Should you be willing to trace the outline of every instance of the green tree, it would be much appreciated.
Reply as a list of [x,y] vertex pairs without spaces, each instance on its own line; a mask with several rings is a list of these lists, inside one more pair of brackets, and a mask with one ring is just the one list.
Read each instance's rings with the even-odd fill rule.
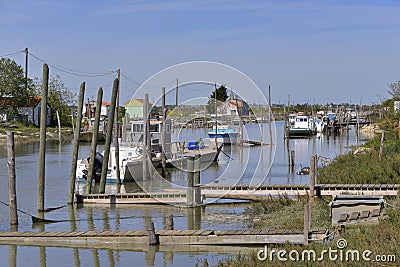
[[0,58],[0,98],[7,98],[7,101],[5,101],[6,105],[1,105],[0,108],[1,110],[9,112],[11,114],[17,114],[17,108],[23,106],[29,102],[29,98],[33,96],[35,92],[33,82],[31,79],[26,80],[25,77],[23,68],[14,61],[8,58]]
[[[70,119],[69,117],[71,114],[70,106],[75,105],[75,99],[76,94],[72,93],[64,84],[61,79],[58,75],[54,76],[50,76],[49,82],[48,93],[48,103],[52,111],[51,116],[51,125],[57,125],[57,119],[56,112],[58,111],[60,119],[62,125],[70,125]],[[39,78],[35,78],[36,91],[37,95],[41,95],[41,88],[42,82]]]
[[[226,85],[221,85],[220,87],[213,91],[213,92],[210,96],[207,104],[207,108],[208,112],[213,113],[215,113],[215,110],[216,106],[218,107],[228,99],[227,88],[224,86]],[[215,102],[217,102],[217,103],[215,106]]]

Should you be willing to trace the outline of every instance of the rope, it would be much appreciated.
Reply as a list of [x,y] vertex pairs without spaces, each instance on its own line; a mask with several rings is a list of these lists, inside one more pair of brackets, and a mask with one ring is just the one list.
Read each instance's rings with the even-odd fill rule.
[[[108,219],[102,218],[87,219],[71,220],[66,220],[68,219],[60,220],[51,220],[37,217],[24,211],[17,208],[17,212],[18,211],[26,215],[31,217],[33,223],[48,223],[67,222],[71,222],[90,221],[111,220],[122,219],[127,219],[136,217],[134,216],[128,216],[117,218],[116,217],[112,218],[106,218]],[[66,206],[63,206],[59,207],[46,209],[46,211],[51,211],[57,209],[59,209]],[[0,201],[0,203],[6,206],[10,207],[10,205],[2,201]]]
[[231,160],[235,160],[232,158],[228,155],[221,149],[220,152],[221,152]]

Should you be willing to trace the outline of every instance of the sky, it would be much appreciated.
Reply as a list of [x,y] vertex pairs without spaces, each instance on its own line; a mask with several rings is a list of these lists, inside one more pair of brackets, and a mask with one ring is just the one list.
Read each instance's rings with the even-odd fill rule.
[[[400,0],[391,0],[212,0],[197,1],[165,0],[148,1],[144,0],[89,0],[85,1],[37,0],[0,0],[0,57],[29,48],[28,71],[30,77],[41,77],[43,61],[50,65],[50,76],[58,75],[68,89],[77,93],[82,82],[86,82],[86,98],[96,98],[99,86],[104,88],[104,100],[110,100],[112,83],[116,76],[115,70],[121,69],[121,102],[128,101],[135,93],[139,86],[153,75],[173,65],[194,61],[208,61],[221,63],[236,69],[249,77],[265,95],[270,84],[272,103],[287,103],[289,94],[292,103],[326,104],[347,102],[368,104],[377,103],[389,97],[387,85],[400,80]],[[21,52],[8,56],[24,67],[25,55]],[[181,91],[183,99],[196,95],[189,87]],[[175,77],[154,87],[173,86]],[[257,104],[257,98],[248,100]],[[203,91],[205,97],[210,92]]]

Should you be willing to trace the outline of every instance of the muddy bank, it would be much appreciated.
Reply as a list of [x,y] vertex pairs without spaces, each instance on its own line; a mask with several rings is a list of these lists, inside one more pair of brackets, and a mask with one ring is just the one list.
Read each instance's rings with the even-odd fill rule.
[[[6,144],[6,140],[7,132],[9,131],[13,131],[14,133],[15,142],[32,142],[39,141],[39,128],[27,128],[23,129],[19,128],[14,128],[10,129],[6,128],[0,128],[0,145],[2,144]],[[48,128],[46,132],[46,140],[48,141],[53,140],[57,140],[57,142],[59,137],[58,130],[59,129],[54,128]],[[72,140],[73,136],[73,133],[71,129],[65,128],[66,129],[62,129],[62,141],[68,141]]]

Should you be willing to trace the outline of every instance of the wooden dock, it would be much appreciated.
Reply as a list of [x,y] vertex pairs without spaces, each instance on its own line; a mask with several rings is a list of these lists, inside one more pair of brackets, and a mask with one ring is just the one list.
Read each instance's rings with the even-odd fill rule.
[[[208,185],[200,186],[200,195],[202,200],[206,198],[217,198],[251,200],[255,197],[272,195],[304,196],[310,195],[310,186],[305,184],[301,185],[285,184],[272,184],[268,185],[253,186],[249,185]],[[186,205],[187,199],[186,190],[176,190],[175,192],[139,193],[103,194],[89,194],[77,195],[77,202],[85,204],[175,204]],[[323,195],[333,196],[343,194],[358,195],[381,196],[397,196],[400,184],[319,184],[315,186],[315,195]]]
[[[44,246],[89,248],[93,246],[100,247],[117,248],[124,246],[130,246],[134,244],[148,244],[149,238],[147,230],[127,230],[129,231],[117,230],[112,231],[104,230],[96,231],[74,232],[0,232],[0,244],[5,245]],[[226,230],[222,231],[210,230],[160,230],[154,232],[158,237],[160,245],[216,245],[220,246],[235,245],[262,245],[272,243],[284,243],[286,242],[304,244],[304,230],[284,230],[256,229],[254,230]],[[323,229],[317,229],[309,233],[310,240],[319,240],[324,241],[328,235],[328,231]]]

